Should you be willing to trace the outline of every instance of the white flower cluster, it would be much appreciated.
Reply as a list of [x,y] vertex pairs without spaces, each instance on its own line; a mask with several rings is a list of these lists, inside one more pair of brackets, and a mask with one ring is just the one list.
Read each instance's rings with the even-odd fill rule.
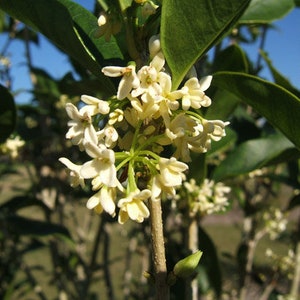
[[[61,162],[68,167],[72,186],[85,185],[85,179],[91,179],[92,188],[96,193],[88,200],[87,207],[101,214],[103,210],[113,216],[118,212],[118,222],[123,223],[130,219],[141,222],[150,215],[146,204],[148,199],[155,201],[165,196],[175,196],[177,187],[181,185],[188,167],[184,162],[190,161],[190,151],[205,152],[210,148],[211,140],[219,141],[225,134],[225,127],[228,123],[217,120],[209,121],[200,116],[196,111],[203,106],[207,108],[211,103],[211,99],[205,95],[204,91],[209,87],[212,77],[208,76],[199,82],[196,77],[190,78],[181,89],[173,91],[171,77],[164,71],[165,59],[160,47],[160,42],[157,36],[150,40],[149,47],[151,63],[136,71],[135,64],[130,64],[126,67],[105,67],[101,70],[107,76],[121,78],[118,88],[117,95],[105,101],[86,95],[81,96],[83,106],[79,109],[71,103],[66,103],[66,111],[71,120],[67,123],[70,127],[65,137],[90,156],[90,160],[81,165],[74,164],[67,158],[60,158]],[[160,156],[165,146],[173,145],[176,149],[171,158],[165,158]],[[221,195],[216,198],[221,199]]]
[[20,138],[20,136],[14,136],[16,137],[11,137],[6,140],[5,143],[1,144],[0,147],[0,153],[6,154],[10,156],[12,159],[16,159],[17,158],[19,153],[19,149],[25,145],[25,141]]
[[292,279],[294,275],[295,263],[296,256],[294,251],[291,249],[288,250],[288,254],[284,256],[280,256],[276,254],[269,248],[268,248],[265,253],[268,258],[272,260],[272,266],[274,271],[278,271],[289,278],[290,279]]
[[286,230],[286,227],[288,222],[283,213],[277,208],[272,207],[269,209],[270,210],[263,213],[263,219],[265,224],[265,228],[269,235],[272,240],[276,239],[282,232]]
[[191,215],[197,215],[195,214],[206,215],[224,211],[229,204],[227,195],[231,190],[231,188],[227,186],[220,182],[216,183],[212,180],[205,179],[201,185],[201,186],[197,185],[195,179],[190,179],[190,181],[184,183],[184,186],[188,192],[189,197],[189,201],[190,211]]

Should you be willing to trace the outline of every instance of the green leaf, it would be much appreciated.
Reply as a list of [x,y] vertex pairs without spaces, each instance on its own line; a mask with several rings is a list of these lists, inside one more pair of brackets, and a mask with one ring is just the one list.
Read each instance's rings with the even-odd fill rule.
[[215,170],[212,177],[215,181],[221,181],[228,178],[242,175],[269,165],[286,161],[290,159],[298,158],[300,157],[300,153],[289,140],[281,134],[276,134],[265,138],[250,140],[241,144],[230,153],[225,160],[221,162],[219,166]]
[[[209,90],[208,94],[212,99],[212,105],[206,110],[205,114],[205,118],[210,119],[221,119],[226,120],[235,109],[240,102],[239,98],[233,94],[223,89],[217,89],[212,86]],[[249,68],[247,58],[243,50],[239,46],[235,45],[231,45],[220,52],[217,56],[213,63],[212,68],[213,72],[224,71],[231,71],[247,73]]]
[[42,236],[46,236],[50,235],[57,234],[67,237],[70,237],[70,233],[65,227],[58,224],[43,221],[35,220],[15,215],[16,216],[9,216],[5,218],[1,221],[1,226],[4,226],[7,230],[13,234],[24,235]]
[[103,85],[107,91],[114,92],[114,87],[110,80],[102,74],[101,69],[102,65],[106,59],[119,58],[123,57],[113,37],[110,42],[105,42],[104,39],[97,39],[93,38],[93,31],[97,26],[97,18],[91,13],[79,5],[69,0],[29,0],[25,1],[21,0],[0,0],[0,8],[7,12],[11,16],[23,22],[34,29],[42,33],[61,49],[66,53],[76,60],[84,67],[103,80]]
[[300,91],[295,88],[290,82],[287,78],[286,78],[273,66],[272,62],[265,51],[260,51],[260,53],[263,58],[267,64],[272,74],[275,83],[283,87],[288,90],[294,94],[298,97],[300,97]]
[[249,66],[248,65],[248,61],[245,53],[242,49],[242,48],[235,44],[233,44],[223,50],[219,53],[218,54],[213,62],[212,70],[213,72],[224,71],[231,71],[248,73]]
[[0,209],[1,213],[14,213],[20,209],[31,206],[39,206],[45,209],[46,208],[47,208],[43,203],[43,202],[37,199],[30,196],[16,196],[7,201],[0,205]]
[[275,0],[252,0],[249,6],[240,20],[240,23],[247,23],[245,24],[254,23],[270,23],[274,21],[282,18],[292,10],[295,6],[294,0],[285,0],[281,1]]
[[13,97],[12,96],[9,92],[4,86],[0,85],[0,126],[1,130],[0,139],[0,144],[5,142],[6,139],[11,135],[14,130],[16,122],[16,109]]
[[271,124],[279,129],[300,149],[300,134],[299,136],[300,128],[300,99],[285,89],[280,86],[267,81],[255,76],[245,74],[236,72],[219,72],[214,75],[213,84],[221,88],[229,91],[237,96],[244,102],[251,106],[259,113],[267,119]]
[[197,277],[199,285],[201,292],[206,293],[212,288],[218,297],[216,299],[220,296],[222,287],[222,278],[219,259],[217,253],[216,248],[212,240],[202,227],[199,227],[198,232],[199,247],[203,251],[203,255],[197,269],[198,273]]
[[164,0],[162,5],[161,28],[161,38],[162,48],[173,77],[173,88],[177,88],[186,74],[195,62],[224,36],[228,31],[237,21],[247,7],[249,0],[200,0],[196,1],[184,0]]

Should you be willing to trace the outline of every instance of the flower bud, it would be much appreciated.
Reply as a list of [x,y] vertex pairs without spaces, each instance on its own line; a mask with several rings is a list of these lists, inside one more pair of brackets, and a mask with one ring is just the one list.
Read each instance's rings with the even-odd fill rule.
[[202,251],[198,250],[198,251],[177,262],[175,266],[174,267],[173,271],[176,276],[184,279],[192,275],[194,272],[199,263],[201,257],[203,253]]

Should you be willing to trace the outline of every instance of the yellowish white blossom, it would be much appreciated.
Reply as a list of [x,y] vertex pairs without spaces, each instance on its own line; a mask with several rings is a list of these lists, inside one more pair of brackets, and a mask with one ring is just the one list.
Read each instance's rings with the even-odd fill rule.
[[97,137],[95,129],[92,124],[92,119],[90,114],[86,111],[82,113],[71,103],[66,103],[66,109],[68,116],[72,119],[68,123],[69,129],[66,134],[66,138],[71,140],[74,145],[78,145],[82,151],[83,148],[83,142],[86,140],[93,143],[97,143]]
[[151,195],[151,191],[147,189],[141,191],[138,189],[129,194],[128,196],[119,200],[118,205],[120,209],[119,213],[118,220],[120,224],[124,224],[129,218],[139,223],[143,222],[145,218],[148,218],[150,214],[148,209],[144,202],[145,201],[149,199]]
[[202,79],[199,84],[198,78],[194,77],[190,78],[184,85],[181,90],[183,94],[182,101],[182,109],[187,110],[191,107],[197,109],[198,109],[202,106],[207,107],[211,105],[211,99],[207,96],[205,95],[204,91],[207,90],[210,85],[212,78],[212,76],[207,76]]
[[101,100],[95,97],[90,96],[86,95],[82,95],[81,98],[82,101],[87,104],[80,109],[80,114],[87,114],[91,116],[98,114],[100,114],[105,115],[109,113],[110,109],[108,102],[106,101]]
[[112,77],[118,77],[122,76],[122,78],[120,82],[118,88],[117,97],[120,101],[121,100],[128,96],[131,90],[139,87],[140,82],[135,70],[135,65],[130,65],[126,67],[117,67],[111,66],[102,68],[102,72],[107,76]]
[[116,109],[116,110],[110,113],[109,115],[109,119],[108,123],[109,125],[113,125],[118,122],[122,122],[124,118],[124,112],[120,109]]
[[231,189],[227,186],[220,182],[216,183],[212,180],[205,179],[201,185],[197,185],[195,179],[191,178],[189,182],[185,182],[184,185],[188,193],[188,196],[190,200],[190,211],[192,215],[198,214],[205,215],[220,212],[225,210],[229,203],[227,196]]
[[117,182],[116,169],[114,164],[115,162],[114,150],[108,149],[103,145],[98,146],[92,143],[88,142],[85,145],[85,149],[88,155],[89,155],[93,158],[91,161],[85,162],[80,170],[80,173],[82,177],[87,179],[92,178],[99,176],[103,184],[109,187],[117,187]]
[[68,158],[62,157],[58,160],[62,163],[69,169],[70,183],[70,184],[72,187],[76,187],[80,185],[83,188],[85,185],[84,178],[80,175],[80,171],[82,166],[72,163]]
[[98,214],[103,212],[103,210],[112,216],[115,216],[115,210],[116,206],[115,203],[117,194],[117,190],[116,187],[109,187],[105,185],[98,191],[98,192],[91,197],[89,199],[86,205],[88,209],[94,209]]
[[1,144],[0,147],[0,152],[4,153],[2,154],[7,154],[13,159],[17,158],[18,157],[19,149],[25,145],[25,141],[20,138],[20,136],[14,136],[16,137],[11,137],[6,140],[5,143]]
[[274,207],[270,207],[268,211],[263,212],[263,217],[265,228],[271,239],[276,239],[282,232],[286,230],[286,227],[288,222],[285,216],[280,210],[280,209]]

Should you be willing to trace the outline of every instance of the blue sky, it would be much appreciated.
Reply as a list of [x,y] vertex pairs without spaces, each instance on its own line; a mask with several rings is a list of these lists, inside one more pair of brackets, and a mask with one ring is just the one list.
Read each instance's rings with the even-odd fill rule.
[[[274,65],[281,73],[287,77],[296,88],[300,89],[300,10],[298,7],[282,19],[274,23],[275,29],[268,32],[265,49]],[[33,65],[44,69],[55,78],[61,78],[70,68],[67,57],[48,42],[46,38],[41,37],[39,46],[31,45],[32,59]],[[13,91],[21,90],[30,90],[31,86],[30,78],[28,76],[28,71],[25,62],[25,48],[21,41],[14,41],[9,49],[9,53],[12,64],[11,70]],[[15,97],[17,103],[23,103],[29,101],[32,97],[30,93],[24,91]],[[258,50],[258,45],[253,45],[247,50],[251,59],[256,62]],[[91,10],[94,0],[77,0],[77,2]],[[271,79],[270,73],[266,70],[259,75],[267,79]],[[0,49],[5,41],[4,37],[0,35]]]

